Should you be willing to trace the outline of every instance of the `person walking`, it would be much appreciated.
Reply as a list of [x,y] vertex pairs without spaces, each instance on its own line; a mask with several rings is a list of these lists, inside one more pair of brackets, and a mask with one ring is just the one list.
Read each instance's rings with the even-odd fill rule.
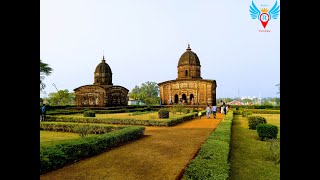
[[42,112],[41,117],[41,121],[45,121],[46,111],[46,107],[44,103],[41,109],[41,114]]
[[227,105],[225,105],[224,108],[224,113],[226,116],[227,112]]
[[207,119],[208,118],[210,118],[211,110],[209,105],[207,105],[206,112]]
[[216,112],[217,108],[215,104],[214,106],[213,104],[212,109],[213,118],[216,119]]

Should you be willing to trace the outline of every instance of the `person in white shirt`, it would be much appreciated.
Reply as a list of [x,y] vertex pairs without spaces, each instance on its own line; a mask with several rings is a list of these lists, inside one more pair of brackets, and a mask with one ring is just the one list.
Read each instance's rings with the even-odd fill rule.
[[206,113],[207,118],[210,118],[211,110],[210,106],[208,105],[207,104]]

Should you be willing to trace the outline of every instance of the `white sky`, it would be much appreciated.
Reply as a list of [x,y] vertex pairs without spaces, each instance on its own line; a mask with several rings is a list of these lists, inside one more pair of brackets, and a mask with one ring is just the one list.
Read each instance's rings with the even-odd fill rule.
[[[131,91],[134,87],[148,81],[153,81],[157,83],[177,78],[177,67],[180,56],[186,51],[188,41],[193,52],[197,53],[201,64],[201,78],[216,80],[217,84],[217,98],[224,97],[253,96],[260,97],[279,97],[277,83],[280,83],[280,25],[281,11],[278,19],[271,19],[265,28],[272,32],[258,32],[264,29],[260,21],[251,18],[249,8],[252,2],[251,0],[225,0],[221,1],[215,0],[128,0],[40,0],[40,58],[54,69],[51,75],[46,77],[44,81],[46,87],[45,91],[47,95],[52,92],[56,92],[53,82],[59,90],[67,89],[71,92],[76,88],[83,85],[93,84],[95,67],[101,62],[103,53],[113,73],[113,84],[125,87]],[[263,4],[267,4],[269,9],[274,5],[275,0],[254,0],[255,5],[261,10]]]

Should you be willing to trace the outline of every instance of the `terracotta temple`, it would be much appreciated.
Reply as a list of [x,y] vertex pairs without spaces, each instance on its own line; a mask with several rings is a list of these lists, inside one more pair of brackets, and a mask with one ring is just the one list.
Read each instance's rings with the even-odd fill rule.
[[205,105],[209,104],[212,105],[216,105],[216,89],[217,85],[215,80],[206,79],[202,79],[201,74],[201,68],[200,61],[196,53],[192,52],[189,43],[186,51],[181,56],[179,60],[177,68],[178,72],[178,76],[175,80],[171,80],[159,83],[158,84],[160,91],[160,98],[163,105],[174,104],[199,105]]
[[75,89],[74,90],[76,97],[76,105],[83,107],[103,107],[120,106],[124,106],[128,105],[128,94],[129,90],[121,86],[113,85],[112,80],[112,72],[110,66],[106,62],[103,55],[102,61],[97,66],[94,73],[94,81],[93,85],[87,85],[81,86]]

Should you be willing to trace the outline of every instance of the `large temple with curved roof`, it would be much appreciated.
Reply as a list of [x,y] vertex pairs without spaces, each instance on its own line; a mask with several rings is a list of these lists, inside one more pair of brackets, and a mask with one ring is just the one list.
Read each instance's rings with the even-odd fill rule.
[[174,104],[178,104],[180,103],[190,105],[216,105],[216,89],[217,85],[215,80],[206,79],[202,79],[201,74],[201,68],[200,61],[196,53],[192,52],[189,43],[186,51],[181,56],[179,60],[177,68],[178,72],[178,76],[175,80],[171,80],[159,83],[158,84],[160,91],[160,98],[163,105]]
[[112,80],[112,72],[110,66],[106,62],[104,56],[103,56],[102,60],[97,66],[94,73],[94,81],[93,85],[87,85],[81,86],[75,89],[74,89],[76,97],[76,105],[84,107],[101,107],[120,106],[124,106],[128,105],[128,94],[129,90],[124,87],[116,85],[113,85]]

